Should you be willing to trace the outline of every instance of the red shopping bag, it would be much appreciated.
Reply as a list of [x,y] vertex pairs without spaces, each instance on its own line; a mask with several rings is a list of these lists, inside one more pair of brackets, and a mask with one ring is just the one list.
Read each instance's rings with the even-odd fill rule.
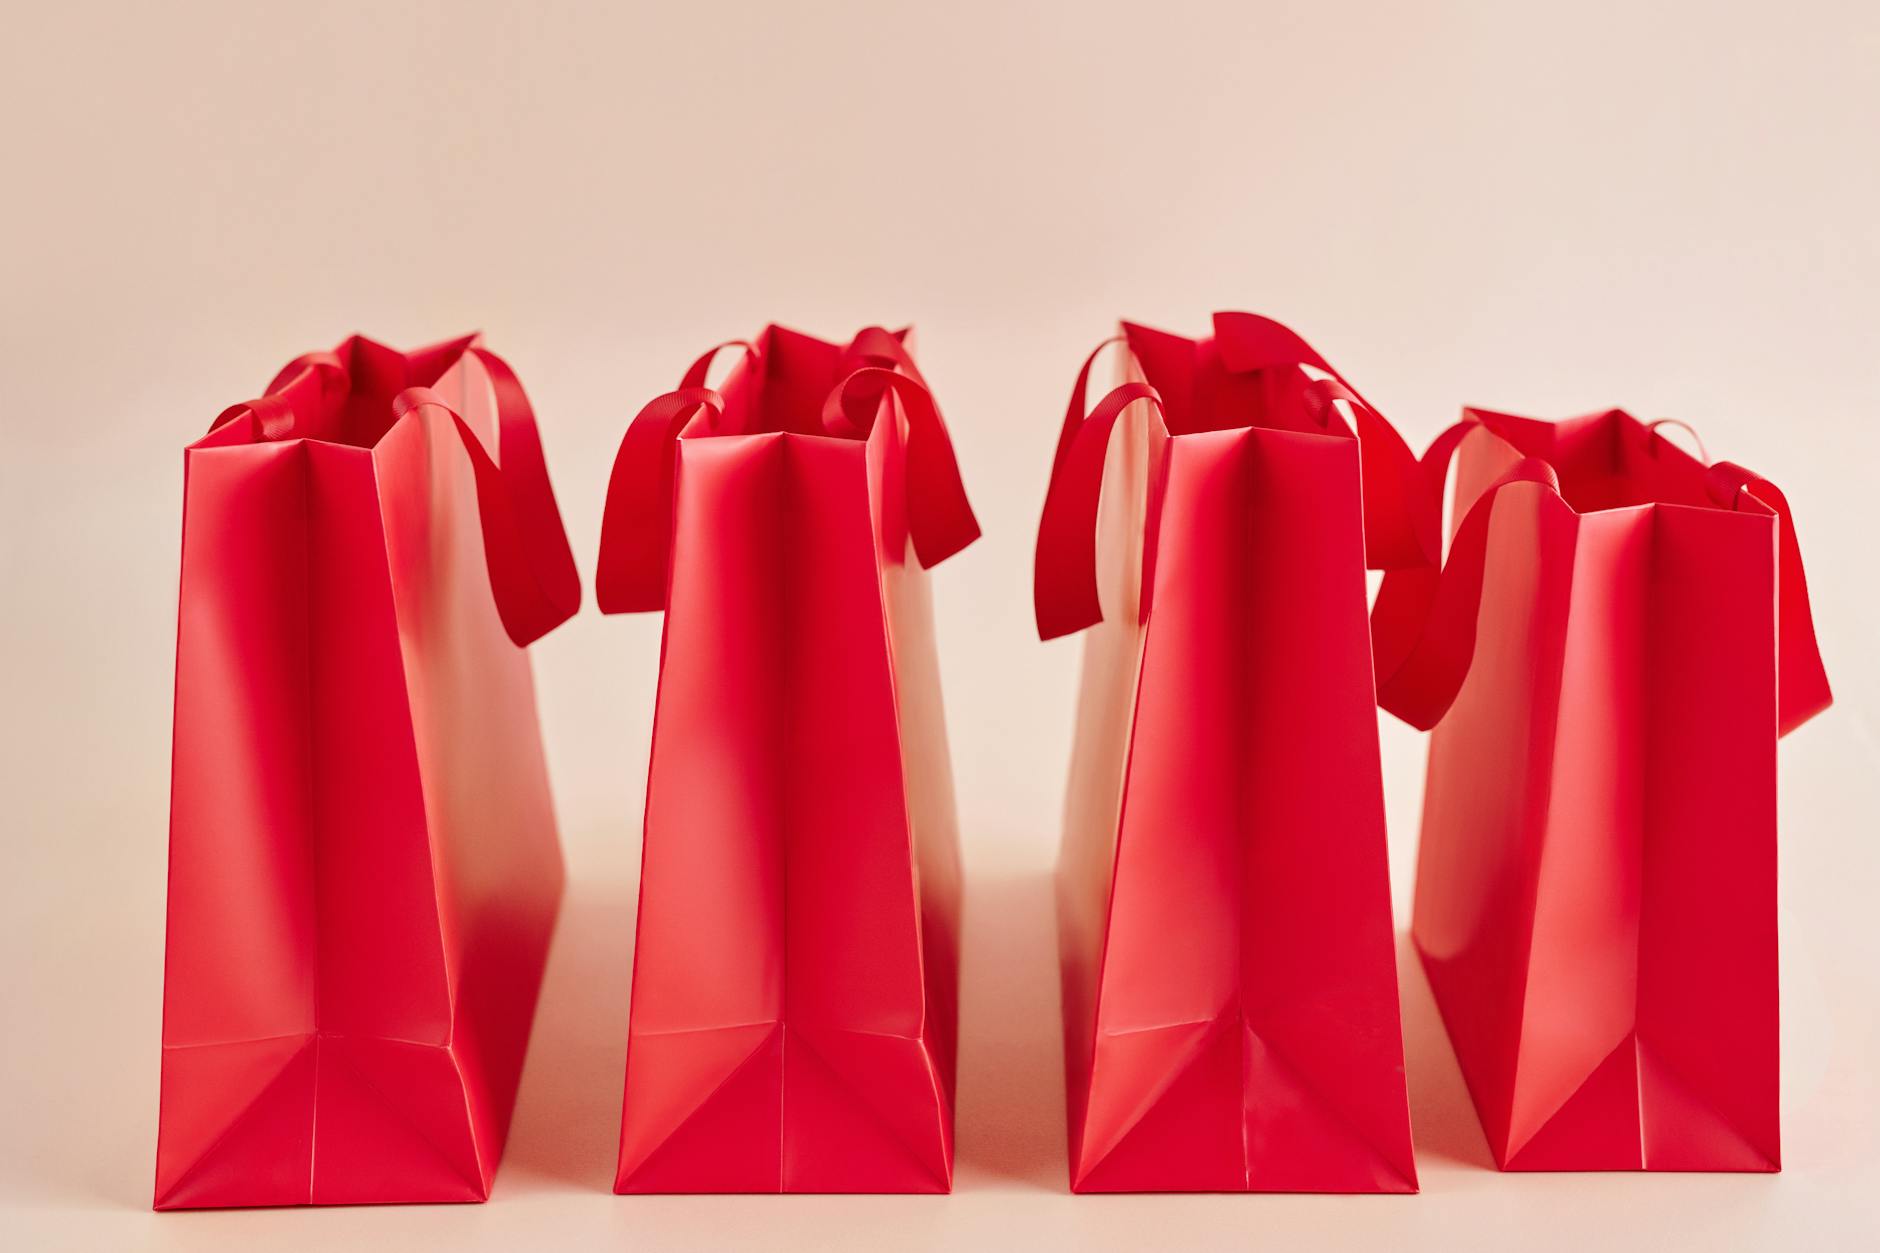
[[1084,415],[1085,364],[1066,418],[1038,537],[1035,594],[1044,638],[1088,627],[1058,888],[1073,1190],[1415,1191],[1405,1090],[1364,570],[1431,560],[1416,527],[1415,462],[1397,434],[1292,331],[1253,314],[1216,314],[1213,338],[1195,341],[1125,324],[1130,379]]
[[1449,459],[1460,447],[1455,531],[1445,567],[1388,575],[1374,614],[1381,704],[1432,735],[1413,925],[1413,934],[1497,1163],[1512,1170],[1609,1169],[1764,1171],[1779,1169],[1775,802],[1776,738],[1830,704],[1788,505],[1772,484],[1729,462],[1707,466],[1620,410],[1555,424],[1471,409],[1425,456],[1428,512],[1439,514]]
[[596,588],[602,611],[666,611],[648,788],[617,1191],[944,1191],[950,1188],[959,898],[957,837],[926,574],[978,534],[940,417],[900,337],[871,328],[845,348],[772,326],[749,345],[719,393],[703,388],[716,348],[690,369],[679,390],[650,402],[627,430],[610,481]]
[[467,338],[407,355],[358,337],[286,367],[261,398],[230,409],[187,452],[178,641],[157,1208],[486,1199],[507,1128],[563,878],[525,645],[575,611],[580,593],[525,394],[506,365]]

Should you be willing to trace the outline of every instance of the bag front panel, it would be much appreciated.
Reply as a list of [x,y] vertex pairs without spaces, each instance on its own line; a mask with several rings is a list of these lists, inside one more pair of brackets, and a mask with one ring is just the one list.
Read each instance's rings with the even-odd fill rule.
[[923,965],[924,907],[903,773],[904,748],[879,546],[883,525],[871,491],[867,441],[778,434],[680,439],[672,570],[651,765],[619,1185],[622,1191],[943,1191],[950,1182],[951,1026],[937,1048]]
[[1140,1189],[1413,1190],[1397,1008],[1359,516],[1357,447],[1350,440],[1245,428],[1172,437],[1157,532],[1153,592],[1131,738],[1103,961],[1086,1117],[1074,1142],[1073,1182],[1081,1190]]

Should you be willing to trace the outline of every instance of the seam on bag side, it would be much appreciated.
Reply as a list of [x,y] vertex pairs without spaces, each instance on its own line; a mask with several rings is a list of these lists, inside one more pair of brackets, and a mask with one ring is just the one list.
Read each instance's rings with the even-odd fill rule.
[[320,1049],[324,979],[322,953],[325,922],[320,891],[324,844],[316,784],[318,761],[314,708],[314,546],[316,531],[312,453],[304,439],[297,445],[302,475],[302,650],[304,684],[300,712],[302,723],[304,800],[303,815],[311,847],[308,858],[313,936],[312,1077],[309,1089],[309,1123],[306,1203],[313,1204],[318,1152]]
[[176,844],[177,810],[176,761],[181,740],[182,720],[180,693],[184,643],[183,616],[184,594],[188,572],[189,484],[195,453],[194,448],[186,448],[184,454],[182,522],[178,529],[177,604],[174,616],[175,642],[172,651],[172,682],[171,751],[167,841],[165,864],[165,915],[163,981],[160,1015],[160,1041],[158,1079],[158,1140],[153,1173],[153,1204],[160,1199],[162,1154],[165,1125],[162,1073],[163,1053],[169,1049],[171,1000],[169,961],[172,944],[172,930],[170,896],[176,876]]
[[[1129,628],[1137,631],[1128,722],[1112,823],[1108,890],[1105,895],[1102,936],[1092,988],[1090,1046],[1086,1063],[1088,1079],[1084,1086],[1084,1107],[1078,1119],[1079,1137],[1069,1152],[1072,1191],[1076,1191],[1080,1178],[1089,1174],[1101,1162],[1084,1162],[1090,1112],[1097,1088],[1097,1044],[1107,1033],[1101,1029],[1125,831],[1128,827],[1130,783],[1133,777],[1146,662],[1155,628],[1153,611],[1143,615],[1142,606],[1151,600],[1153,568],[1140,547],[1134,573],[1139,584],[1134,605],[1120,606],[1131,610],[1129,617],[1139,620]],[[1141,548],[1147,548],[1151,512],[1160,510],[1169,464],[1174,456],[1172,446],[1158,458],[1152,454],[1145,457]],[[1130,544],[1135,544],[1137,527],[1132,525],[1127,532]],[[1133,510],[1136,497],[1133,491],[1127,506]],[[1087,653],[1091,643],[1087,636],[1083,644]]]
[[1637,818],[1639,834],[1639,889],[1638,918],[1633,941],[1634,994],[1632,1012],[1632,1070],[1639,1170],[1651,1170],[1647,1147],[1647,1106],[1644,1092],[1641,1031],[1645,976],[1644,950],[1650,898],[1646,890],[1645,871],[1650,859],[1646,843],[1653,838],[1650,823],[1655,772],[1651,768],[1660,729],[1650,685],[1662,639],[1655,625],[1662,537],[1660,510],[1655,502],[1645,509],[1648,534],[1643,574],[1644,590],[1639,599],[1640,620],[1637,625],[1644,638],[1640,671],[1639,705],[1643,747]]
[[643,948],[641,941],[646,914],[648,837],[655,781],[654,766],[659,743],[659,729],[666,676],[666,660],[670,642],[671,602],[677,530],[677,508],[683,481],[682,439],[675,439],[670,450],[672,478],[667,508],[666,533],[668,540],[660,603],[661,627],[655,674],[655,692],[649,730],[645,783],[640,810],[641,855],[636,887],[632,955],[629,963],[628,1028],[625,1049],[620,1065],[623,1082],[620,1125],[616,1151],[616,1175],[613,1190],[617,1195],[625,1192],[624,1153],[634,1049],[637,998],[642,988],[639,966]]
[[[1251,811],[1254,801],[1247,766],[1253,736],[1248,733],[1247,711],[1254,707],[1253,668],[1248,659],[1249,648],[1232,649],[1233,685],[1239,694],[1233,735],[1240,768],[1233,770],[1236,826],[1234,848],[1236,871],[1235,949],[1236,977],[1234,982],[1237,1067],[1237,1126],[1242,1187],[1252,1189],[1252,1158],[1249,1080],[1250,1072],[1247,1037],[1256,1033],[1248,1014],[1247,914],[1251,906],[1249,885],[1249,844],[1253,837]],[[1251,635],[1247,602],[1256,547],[1252,501],[1261,447],[1250,430],[1242,437],[1242,463],[1235,478],[1241,492],[1235,503],[1237,533],[1242,544],[1237,565],[1241,579],[1234,602],[1235,628],[1229,638],[1245,643]],[[1269,1051],[1274,1051],[1271,1041],[1261,1041]]]
[[800,742],[789,723],[796,687],[793,660],[797,655],[798,606],[789,593],[802,538],[799,516],[794,507],[794,442],[785,433],[770,441],[771,475],[779,523],[770,534],[777,547],[769,564],[774,582],[771,589],[778,624],[776,664],[773,669],[779,689],[771,717],[777,720],[773,730],[791,750],[769,756],[777,775],[771,792],[778,808],[777,819],[781,952],[778,997],[778,1150],[775,1191],[786,1192],[789,1175],[788,1141],[790,1016],[790,984],[792,969],[790,886],[796,827],[795,796],[789,787],[791,760]]
[[[922,1070],[930,1082],[934,1103],[934,1132],[941,1151],[941,1191],[951,1191],[959,1061],[960,969],[964,945],[964,915],[967,908],[963,868],[960,864],[957,800],[939,669],[938,631],[933,610],[932,575],[908,573],[912,531],[907,482],[908,428],[902,401],[891,389],[882,396],[892,422],[882,436],[892,447],[883,451],[879,494],[869,459],[873,434],[884,429],[880,419],[861,453],[862,483],[876,606],[882,638],[886,682],[895,729],[899,803],[908,869],[914,966],[914,991],[919,1000],[919,1017],[912,1038],[918,1048]],[[925,934],[927,914],[922,882],[920,835],[911,794],[914,766],[910,764],[900,679],[901,669],[889,600],[888,561],[902,564],[901,579],[925,578],[926,627],[933,639],[936,728],[954,811],[953,829],[947,833],[956,874],[951,1039],[944,1045],[952,1060],[951,1084],[944,1081],[928,1034],[933,1018]],[[899,553],[885,554],[890,453],[900,462],[902,525],[894,531],[901,540]],[[864,1036],[892,1036],[890,1032],[855,1031]]]
[[[864,498],[876,611],[881,632],[886,681],[896,737],[896,755],[900,769],[898,792],[909,868],[917,990],[921,1002],[915,1039],[924,1041],[931,1010],[927,995],[923,905],[917,831],[909,797],[907,745],[899,680],[899,662],[888,604],[889,591],[884,566],[882,526],[886,519],[886,482],[889,471],[886,452],[882,462],[882,491],[878,496],[874,477],[869,471],[868,441],[864,442],[861,460]],[[905,419],[898,396],[891,390],[884,392],[883,402],[889,406],[890,436],[902,462],[902,507],[907,514]],[[903,527],[900,560],[905,562],[910,531]],[[964,895],[962,889],[960,905],[963,932]],[[931,1070],[932,1057],[925,1058]],[[957,1006],[955,1024],[957,1049]],[[876,430],[883,426],[877,418]]]

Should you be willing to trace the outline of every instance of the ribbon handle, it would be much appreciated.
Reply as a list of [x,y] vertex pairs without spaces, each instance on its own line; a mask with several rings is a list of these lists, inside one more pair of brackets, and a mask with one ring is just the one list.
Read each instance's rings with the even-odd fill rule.
[[1113,389],[1085,416],[1082,411],[1089,370],[1107,342],[1094,351],[1077,378],[1057,453],[1039,527],[1034,566],[1034,605],[1039,636],[1043,641],[1075,632],[1101,621],[1102,615],[1096,569],[1097,526],[1104,472],[1112,430],[1123,413],[1136,402],[1147,401],[1162,413],[1160,394],[1145,382],[1128,382]]
[[[906,478],[909,530],[919,563],[929,569],[980,538],[981,531],[966,495],[950,436],[927,387],[916,376],[883,366],[864,366],[848,374],[827,396],[821,415],[823,427],[829,434],[866,437],[886,393],[896,395],[907,418]],[[857,417],[856,400],[864,406]]]
[[579,574],[564,531],[547,472],[534,415],[517,378],[504,361],[483,349],[472,350],[487,370],[495,393],[500,466],[462,416],[429,387],[408,388],[394,396],[392,407],[396,418],[428,405],[443,409],[450,417],[472,465],[487,568],[499,616],[509,637],[518,647],[527,645],[573,615],[580,603]]
[[514,534],[517,545],[496,597],[506,630],[519,647],[535,640],[576,613],[581,599],[580,575],[552,488],[536,416],[518,376],[504,359],[484,348],[473,346],[468,351],[483,366],[494,396],[500,465],[493,460],[461,417],[455,423],[477,469],[478,499],[493,587],[499,582],[493,558],[489,558],[493,524],[502,535]]
[[1722,460],[1709,467],[1706,484],[1713,500],[1723,506],[1738,510],[1746,494],[1773,512],[1778,522],[1777,612],[1778,642],[1777,674],[1779,734],[1787,734],[1832,704],[1832,696],[1816,636],[1806,578],[1792,515],[1785,494],[1772,482],[1739,465]]
[[661,610],[665,607],[668,592],[676,475],[676,439],[701,410],[714,421],[723,415],[723,400],[716,391],[692,385],[654,398],[637,414],[624,435],[611,470],[605,503],[596,578],[596,599],[602,614]]
[[754,342],[738,339],[723,341],[709,349],[693,362],[682,378],[678,390],[705,388],[709,372],[718,355],[726,349],[735,347],[744,349],[745,360],[753,364],[759,361],[762,354]]
[[[1418,729],[1431,730],[1451,706],[1472,664],[1485,570],[1487,538],[1494,502],[1503,490],[1519,483],[1535,483],[1558,497],[1560,487],[1553,467],[1540,458],[1525,457],[1512,466],[1474,501],[1451,542],[1447,564],[1394,569],[1386,573],[1372,610],[1371,625],[1378,705]],[[1449,464],[1462,439],[1484,424],[1470,415],[1440,434],[1418,466],[1438,528]]]
[[[222,411],[209,426],[212,433],[247,414],[253,414],[259,438],[271,442],[293,439],[302,416],[300,405],[324,396],[331,380],[336,379],[342,393],[350,386],[350,372],[342,359],[333,351],[320,351],[299,356],[279,370],[260,397],[230,406]],[[310,384],[314,392],[313,398],[306,396]]]
[[837,371],[839,375],[845,375],[862,366],[873,365],[899,370],[925,387],[926,382],[900,335],[879,326],[870,326],[861,330],[844,350],[839,360]]
[[1440,508],[1433,524],[1425,510],[1422,467],[1402,436],[1327,360],[1289,327],[1258,314],[1223,312],[1214,315],[1215,342],[1223,365],[1239,374],[1279,367],[1308,365],[1331,376],[1330,380],[1315,380],[1304,392],[1310,418],[1324,426],[1330,406],[1340,400],[1354,413],[1354,433],[1360,445],[1361,482],[1367,567],[1387,571],[1441,564]]

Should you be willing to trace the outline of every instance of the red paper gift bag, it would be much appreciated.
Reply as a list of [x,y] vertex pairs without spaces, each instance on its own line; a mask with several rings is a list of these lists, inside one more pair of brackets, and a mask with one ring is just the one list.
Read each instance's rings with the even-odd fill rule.
[[230,409],[187,451],[178,640],[157,1208],[486,1199],[505,1137],[563,877],[525,646],[576,610],[580,591],[525,394],[504,362],[465,339],[408,354],[359,338],[286,367],[261,398]]
[[1375,609],[1381,704],[1419,727],[1433,726],[1412,931],[1496,1160],[1503,1169],[1775,1170],[1779,1168],[1775,800],[1776,738],[1830,704],[1787,503],[1772,484],[1729,462],[1705,466],[1648,426],[1617,410],[1557,424],[1471,410],[1425,456],[1430,514],[1438,513],[1450,455],[1459,449],[1455,530],[1445,568],[1390,574]]
[[951,1178],[959,885],[956,826],[926,574],[978,535],[942,421],[900,338],[871,328],[845,348],[772,326],[748,346],[719,393],[703,387],[716,348],[690,369],[679,390],[650,402],[626,432],[610,483],[596,591],[603,611],[666,611],[649,776],[617,1189],[621,1192],[947,1191]]
[[1415,462],[1397,434],[1296,335],[1263,317],[1219,314],[1214,337],[1195,341],[1126,324],[1130,380],[1084,415],[1088,361],[1072,394],[1038,538],[1035,599],[1043,638],[1094,626],[1087,637],[1058,888],[1073,1190],[1414,1191],[1391,918],[1365,570],[1430,560],[1414,525]]

